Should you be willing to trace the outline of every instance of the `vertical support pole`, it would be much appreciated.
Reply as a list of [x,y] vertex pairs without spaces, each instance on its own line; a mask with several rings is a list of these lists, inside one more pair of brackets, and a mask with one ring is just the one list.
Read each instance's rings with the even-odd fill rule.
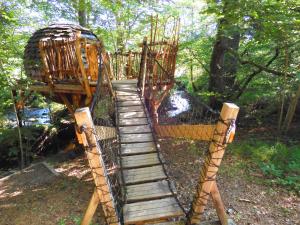
[[106,78],[107,82],[110,92],[111,95],[114,99],[115,97],[115,96],[112,85],[111,80],[113,77],[111,67],[111,62],[109,56],[109,55],[104,49],[104,47],[101,53],[103,60],[102,60],[103,62],[104,72],[105,70],[104,74]]
[[98,194],[96,188],[92,196],[87,209],[81,223],[81,225],[90,225],[91,222],[94,214],[95,214],[97,207],[99,203],[99,199]]
[[85,91],[87,95],[85,102],[86,105],[89,105],[92,99],[92,93],[90,87],[88,78],[86,72],[84,64],[82,59],[82,55],[81,51],[82,47],[81,46],[80,35],[81,35],[79,31],[76,36],[75,49],[76,47],[76,55],[78,62],[81,73],[82,79],[84,86]]
[[98,196],[103,209],[104,214],[108,224],[113,225],[117,225],[119,221],[110,186],[109,181],[107,177],[104,162],[102,156],[102,150],[99,144],[95,135],[95,129],[89,108],[87,107],[77,109],[75,113],[75,118],[78,128],[85,131],[81,133],[83,143],[88,161],[91,169]]
[[[197,189],[196,194],[193,201],[191,209],[188,215],[188,219],[187,224],[198,224],[200,221],[209,197],[211,193],[215,181],[219,166],[220,166],[227,144],[227,139],[226,134],[232,121],[236,120],[239,109],[239,107],[234,104],[230,103],[224,103],[221,111],[220,118],[216,126],[212,140],[212,141],[209,147],[209,152],[205,159],[205,161],[200,174],[200,178]],[[222,225],[227,225],[227,221],[223,221]]]
[[147,54],[148,50],[147,45],[147,37],[144,37],[143,42],[143,47],[142,51],[141,60],[140,68],[138,82],[138,87],[140,87],[142,91],[142,96],[144,96],[145,83],[147,67]]

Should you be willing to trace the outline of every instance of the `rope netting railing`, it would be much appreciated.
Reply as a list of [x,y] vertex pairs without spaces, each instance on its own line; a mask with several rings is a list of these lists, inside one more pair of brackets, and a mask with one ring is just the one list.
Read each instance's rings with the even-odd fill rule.
[[158,135],[162,137],[178,137],[193,139],[198,139],[208,141],[212,138],[212,135],[219,117],[219,112],[212,109],[205,104],[199,101],[198,99],[184,91],[172,90],[161,103],[159,107],[156,112],[152,114],[153,124],[155,130]]
[[115,113],[113,97],[109,93],[109,87],[102,85],[95,98],[96,103],[93,107],[92,116],[88,108],[83,108],[76,111],[75,116],[78,128],[83,138],[83,143],[90,168],[94,179],[95,187],[95,194],[104,213],[104,217],[107,224],[119,224],[122,212],[123,196],[121,182],[120,164],[118,156],[119,154],[119,147],[115,121],[114,117]]
[[[238,111],[238,107],[230,103],[224,103],[221,112],[215,111],[204,104],[196,105],[193,99],[187,99],[175,92],[170,94],[169,98],[164,99],[157,112],[158,118],[152,117],[152,125],[154,129],[156,138],[161,146],[172,148],[172,139],[176,144],[178,139],[187,146],[194,144],[196,142],[205,142],[209,145],[203,144],[199,146],[204,147],[203,152],[204,156],[200,171],[200,175],[198,179],[192,203],[188,206],[184,199],[188,193],[179,193],[179,201],[184,207],[187,214],[187,224],[198,224],[203,219],[204,209],[207,205],[209,197],[211,197],[219,218],[222,224],[227,224],[228,221],[224,206],[216,182],[217,173],[228,143],[232,142],[235,131],[235,122]],[[165,141],[168,145],[164,144]]]

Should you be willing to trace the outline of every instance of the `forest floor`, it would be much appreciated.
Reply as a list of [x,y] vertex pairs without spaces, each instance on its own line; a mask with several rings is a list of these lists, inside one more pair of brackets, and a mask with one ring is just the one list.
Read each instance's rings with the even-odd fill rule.
[[[237,225],[300,225],[300,198],[293,192],[288,191],[284,188],[276,186],[271,186],[261,182],[262,174],[250,174],[243,168],[237,164],[237,159],[226,153],[224,158],[217,177],[217,183],[229,217],[235,221]],[[204,152],[209,146],[205,143],[197,143],[191,148],[189,143],[178,140],[177,141],[165,139],[160,141],[163,156],[167,164],[167,170],[172,181],[174,182],[178,192],[178,197],[183,206],[187,209],[195,193],[195,188],[199,177],[199,173],[203,160]],[[204,215],[204,220],[215,220],[217,216],[210,201]]]
[[[79,224],[94,189],[91,175],[83,154],[71,159],[67,153],[60,153],[45,159],[60,175],[56,176],[41,169],[29,169],[26,173],[16,175],[4,180],[0,180],[0,225],[68,225]],[[296,194],[281,187],[268,185],[260,181],[259,174],[251,174],[241,166],[237,166],[237,159],[226,153],[218,174],[217,182],[226,208],[231,218],[239,225],[300,225],[300,198]],[[193,197],[198,178],[200,168],[203,162],[203,158],[207,144],[199,142],[192,144],[178,140],[165,139],[160,141],[163,156],[166,162],[167,170],[177,189],[180,203],[187,209]],[[205,220],[216,219],[216,214],[210,202],[204,215]],[[102,225],[101,214],[99,209],[92,223]]]

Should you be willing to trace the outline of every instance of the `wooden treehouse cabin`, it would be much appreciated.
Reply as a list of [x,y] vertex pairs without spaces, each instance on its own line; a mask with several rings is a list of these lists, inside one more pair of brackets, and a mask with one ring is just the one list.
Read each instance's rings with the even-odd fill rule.
[[90,106],[100,78],[99,74],[100,56],[103,47],[100,40],[89,30],[78,25],[64,24],[54,24],[47,27],[36,31],[29,40],[25,48],[24,61],[24,65],[26,73],[34,82],[30,89],[38,92],[55,101],[66,105],[71,113],[73,114],[76,108],[86,106]]
[[[150,37],[144,39],[141,48],[141,52],[116,53],[112,54],[105,52],[103,45],[92,32],[82,27],[74,25],[53,25],[37,31],[30,39],[26,47],[24,63],[27,75],[31,77],[35,82],[31,89],[40,92],[47,97],[66,105],[75,118],[77,128],[77,135],[79,142],[83,144],[94,181],[95,189],[83,218],[81,225],[89,225],[98,206],[102,208],[106,224],[113,225],[159,225],[200,224],[209,198],[211,197],[221,225],[230,225],[217,185],[216,178],[227,144],[232,141],[235,130],[235,122],[239,109],[236,105],[229,103],[224,103],[222,110],[216,116],[216,120],[203,123],[199,120],[199,115],[193,114],[187,114],[187,119],[194,119],[192,123],[185,120],[182,124],[160,123],[159,107],[174,85],[176,60],[178,48],[179,20],[174,20],[172,28],[167,29],[165,24],[158,30],[158,19],[152,19],[151,32]],[[161,154],[158,139],[167,137],[210,142],[199,177],[194,198],[189,209],[183,208],[177,197],[173,182],[168,175],[165,163]],[[105,96],[109,96],[111,111],[104,100]],[[101,114],[93,113],[93,109],[101,108]],[[107,122],[108,118],[113,118],[114,122]],[[113,116],[109,115],[113,110]]]

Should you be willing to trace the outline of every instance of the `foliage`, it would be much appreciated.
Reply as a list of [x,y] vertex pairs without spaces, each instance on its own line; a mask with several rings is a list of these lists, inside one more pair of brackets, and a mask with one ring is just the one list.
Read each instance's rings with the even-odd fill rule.
[[[19,140],[18,133],[15,127],[10,129],[0,129],[0,146],[5,146],[5,148],[0,148],[0,163],[2,168],[8,168],[14,165],[18,165],[20,157],[19,146]],[[32,146],[40,135],[44,132],[46,128],[42,126],[38,126],[36,127],[25,127],[21,129],[21,130],[23,137],[23,146],[25,154],[26,162],[28,165],[32,160],[32,156],[33,158],[34,153],[32,149]]]
[[268,182],[270,182],[281,185],[286,186],[297,191],[300,191],[300,145],[295,145],[289,146],[285,144],[278,142],[270,142],[254,139],[249,139],[251,140],[232,143],[229,147],[230,154],[238,155],[244,162],[243,164],[249,167],[259,168],[259,169],[265,176]]

